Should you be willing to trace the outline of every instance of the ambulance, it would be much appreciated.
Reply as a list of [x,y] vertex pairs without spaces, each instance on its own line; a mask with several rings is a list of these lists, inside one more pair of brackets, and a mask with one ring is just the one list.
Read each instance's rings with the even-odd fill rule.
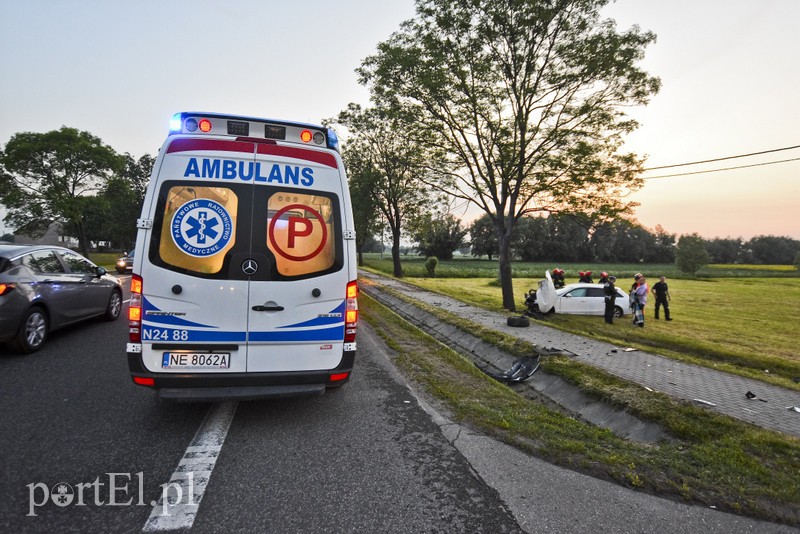
[[206,401],[320,394],[348,382],[355,358],[357,318],[357,273],[354,226],[348,185],[336,134],[330,129],[309,124],[209,113],[183,112],[172,117],[169,134],[155,162],[140,217],[132,275],[127,354],[133,383],[153,389],[163,400]]

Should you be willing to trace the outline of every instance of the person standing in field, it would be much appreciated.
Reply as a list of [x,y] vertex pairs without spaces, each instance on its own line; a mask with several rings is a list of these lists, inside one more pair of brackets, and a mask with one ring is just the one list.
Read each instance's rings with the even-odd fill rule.
[[655,319],[659,320],[659,308],[663,305],[665,317],[666,321],[671,321],[670,312],[668,303],[671,298],[669,292],[668,285],[665,280],[665,276],[661,276],[660,281],[653,285],[651,292],[655,297]]
[[646,282],[645,276],[638,272],[635,276],[635,282],[630,294],[631,302],[631,306],[633,309],[633,326],[644,327],[644,310],[647,300],[647,296],[649,292],[649,288]]
[[604,314],[605,322],[609,324],[613,324],[613,321],[615,309],[615,301],[617,294],[615,283],[616,279],[614,276],[609,276],[604,284],[603,288],[605,300],[605,309]]

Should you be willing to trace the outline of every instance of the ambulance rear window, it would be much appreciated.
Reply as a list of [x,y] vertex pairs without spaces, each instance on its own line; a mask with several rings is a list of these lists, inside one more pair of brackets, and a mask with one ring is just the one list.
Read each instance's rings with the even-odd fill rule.
[[278,273],[285,277],[303,276],[329,270],[336,264],[336,256],[335,237],[339,231],[336,225],[335,211],[332,198],[323,195],[298,193],[297,191],[288,190],[275,192],[267,198],[267,247],[274,254]]
[[166,264],[191,271],[208,274],[218,273],[222,268],[225,254],[236,242],[236,221],[238,217],[238,198],[229,188],[177,185],[169,188],[163,196],[163,221],[167,222],[161,232],[159,244],[159,256]]

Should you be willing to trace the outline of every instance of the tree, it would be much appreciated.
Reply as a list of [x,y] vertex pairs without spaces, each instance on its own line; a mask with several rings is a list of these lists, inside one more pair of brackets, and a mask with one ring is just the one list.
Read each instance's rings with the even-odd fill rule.
[[492,260],[493,256],[497,256],[498,250],[498,243],[496,234],[494,230],[494,225],[488,214],[485,214],[473,221],[469,228],[469,232],[471,240],[471,255],[478,257],[487,255],[489,260]]
[[378,45],[377,53],[361,62],[360,82],[369,86],[375,105],[404,113],[416,127],[408,134],[449,156],[449,173],[432,173],[430,183],[456,197],[473,202],[491,218],[498,239],[500,276],[504,309],[515,310],[511,272],[511,242],[515,222],[527,213],[568,211],[588,213],[609,218],[632,207],[621,200],[622,194],[640,186],[641,160],[632,154],[618,154],[623,135],[635,129],[636,123],[625,116],[623,107],[646,103],[660,82],[636,67],[645,47],[656,38],[650,33],[641,33],[637,27],[620,34],[612,21],[601,21],[599,11],[609,0],[520,0],[501,2],[494,0],[418,0],[416,18],[405,22],[389,40]]
[[358,104],[350,104],[347,109],[339,114],[336,122],[347,127],[350,133],[346,150],[352,154],[358,154],[371,178],[373,196],[391,231],[392,241],[393,275],[399,277],[403,275],[400,257],[400,241],[404,222],[434,200],[418,180],[419,173],[425,168],[430,152],[423,149],[404,135],[409,129],[409,125],[403,123],[402,117],[389,116],[374,108],[362,109]]
[[350,150],[346,144],[343,148],[343,158],[347,167],[351,200],[353,208],[354,223],[356,234],[356,248],[358,255],[358,264],[363,266],[363,254],[366,248],[374,238],[375,233],[380,232],[380,222],[378,206],[375,193],[380,177],[371,161],[366,158],[366,154],[356,150]]
[[552,215],[546,218],[547,226],[546,239],[542,246],[544,257],[559,262],[588,262],[592,260],[589,238],[589,233],[592,223],[584,217],[577,216],[566,213]]
[[16,133],[8,142],[0,158],[0,190],[3,194],[3,203],[8,211],[5,221],[15,227],[17,231],[39,236],[54,222],[60,222],[72,229],[79,242],[80,251],[87,255],[90,249],[84,219],[85,198],[98,192],[114,171],[120,168],[121,160],[113,149],[88,132],[66,127],[46,133]]
[[460,220],[448,213],[444,215],[438,214],[434,217],[429,214],[424,215],[415,220],[412,226],[411,236],[418,244],[419,253],[424,256],[434,256],[439,259],[448,260],[453,259],[453,252],[463,246],[468,229],[463,227]]
[[136,222],[141,213],[147,186],[155,160],[152,156],[145,154],[137,160],[127,153],[122,156],[123,166],[119,173],[109,178],[97,199],[98,204],[105,206],[107,213],[103,218],[97,221],[97,226],[92,228],[92,240],[101,240],[110,241],[114,247],[128,251],[132,249],[135,243],[137,232]]
[[514,227],[514,234],[512,240],[512,250],[514,257],[518,257],[524,261],[545,261],[551,259],[546,256],[546,244],[550,237],[550,232],[547,219],[540,217],[533,217],[527,216],[521,218]]
[[732,264],[738,261],[744,260],[745,252],[743,248],[743,242],[741,238],[734,239],[732,238],[715,238],[706,241],[706,249],[709,254],[711,263],[728,264]]
[[788,237],[759,235],[754,237],[745,244],[744,248],[748,250],[754,263],[760,264],[777,265],[791,265],[795,256],[800,250],[800,241]]
[[675,251],[676,235],[668,233],[661,225],[656,225],[655,230],[655,248],[652,254],[647,261],[650,261],[656,263],[674,263],[675,259]]
[[704,240],[696,233],[689,235],[683,235],[679,238],[676,250],[676,262],[680,270],[689,274],[694,275],[702,268],[709,263],[709,256],[705,248]]

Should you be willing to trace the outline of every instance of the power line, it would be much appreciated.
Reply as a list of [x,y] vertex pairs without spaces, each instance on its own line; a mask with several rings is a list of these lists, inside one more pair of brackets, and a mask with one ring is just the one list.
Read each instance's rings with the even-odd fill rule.
[[800,157],[797,158],[789,159],[746,165],[725,168],[713,169],[700,171],[672,174],[648,177],[644,177],[645,180],[674,177],[691,175],[715,172],[732,170],[746,168],[762,166],[795,161],[800,161]]
[[[686,166],[719,161],[741,158],[789,150],[800,148],[800,145],[780,148],[746,154],[717,158],[699,161],[677,164],[660,166],[643,169],[643,172],[662,169]],[[792,161],[791,159],[786,161]]]

